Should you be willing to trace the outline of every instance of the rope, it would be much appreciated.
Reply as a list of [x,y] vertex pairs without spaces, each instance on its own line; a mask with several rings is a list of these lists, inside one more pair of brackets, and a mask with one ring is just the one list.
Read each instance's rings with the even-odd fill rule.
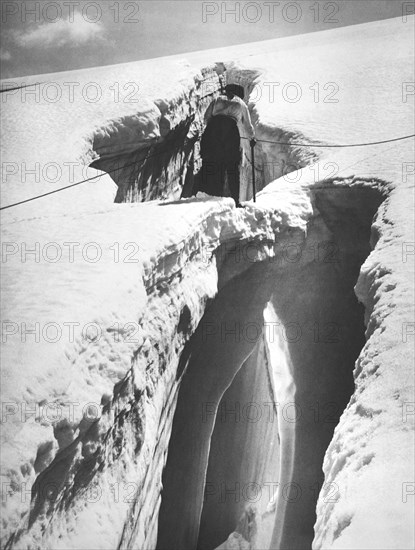
[[[292,142],[272,141],[268,140],[258,139],[255,141],[260,142],[274,144],[280,144],[284,145],[312,147],[329,148],[347,148],[354,147],[369,146],[387,143],[404,140],[415,137],[415,134],[405,136],[391,139],[373,142],[352,144],[320,144],[300,143]],[[250,138],[243,137],[241,139],[250,140]]]
[[[10,208],[42,198],[59,192],[82,184],[99,178],[104,174],[99,174],[92,177],[75,183],[70,185],[53,190],[49,192],[26,199],[12,204],[1,207],[0,211]],[[165,154],[165,150],[164,152],[157,153],[143,157],[143,158],[117,168],[105,172],[105,174],[111,174],[115,172],[137,164],[143,161],[146,161],[151,158]],[[115,159],[120,158],[125,155],[119,155],[118,157],[114,157]]]
[[[17,202],[6,206],[0,207],[0,211],[10,208],[42,198],[59,192],[82,184],[93,180],[99,178],[103,174],[100,174],[95,176],[55,190],[49,192],[44,194],[32,197],[28,199]],[[163,152],[149,155],[139,160],[110,171],[105,173],[110,174],[118,170],[120,170],[136,164],[142,161],[145,161],[150,158],[164,154]],[[205,95],[201,99],[208,97],[217,93],[217,90]],[[208,80],[208,78],[204,78],[201,82]],[[119,156],[114,158],[119,158],[124,155]]]
[[[405,136],[386,140],[373,142],[353,144],[334,144],[330,145],[289,142],[274,141],[258,139],[257,142],[295,146],[330,148],[345,148],[352,147],[369,146],[400,141],[415,137],[415,134]],[[59,192],[82,184],[98,178],[103,174],[100,174],[95,176],[55,190],[21,201],[1,207],[0,211],[39,199]],[[105,173],[110,174],[114,172],[137,164],[142,161],[145,161],[150,158],[164,154],[164,153],[158,153],[144,157],[144,158],[134,162],[107,172]],[[242,139],[250,140],[250,138],[242,137]],[[212,92],[212,94],[206,94],[208,95],[212,95],[217,92]]]

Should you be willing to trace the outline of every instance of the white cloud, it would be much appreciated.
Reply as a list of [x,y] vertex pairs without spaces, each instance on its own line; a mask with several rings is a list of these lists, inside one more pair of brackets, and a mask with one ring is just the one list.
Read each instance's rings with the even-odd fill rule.
[[11,55],[9,51],[1,49],[0,52],[0,60],[3,61],[7,61],[11,59]]
[[101,22],[92,23],[83,18],[79,12],[75,12],[71,22],[68,18],[59,20],[53,23],[43,23],[34,28],[23,31],[13,31],[13,37],[18,46],[29,48],[39,46],[44,46],[53,45],[58,47],[68,44],[72,44],[79,45],[95,39],[103,39],[104,26]]

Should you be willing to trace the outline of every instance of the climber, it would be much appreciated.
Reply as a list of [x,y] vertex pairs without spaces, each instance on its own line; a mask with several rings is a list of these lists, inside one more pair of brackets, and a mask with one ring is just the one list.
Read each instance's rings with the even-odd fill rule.
[[199,190],[215,196],[223,196],[226,174],[231,195],[235,202],[237,207],[241,207],[240,200],[240,176],[239,171],[242,158],[240,144],[240,136],[249,138],[252,148],[256,143],[254,129],[252,125],[248,109],[243,100],[244,91],[241,86],[234,84],[228,84],[225,88],[226,97],[221,96],[212,101],[205,114],[206,129],[202,137],[201,145],[202,168],[201,173],[202,179]]

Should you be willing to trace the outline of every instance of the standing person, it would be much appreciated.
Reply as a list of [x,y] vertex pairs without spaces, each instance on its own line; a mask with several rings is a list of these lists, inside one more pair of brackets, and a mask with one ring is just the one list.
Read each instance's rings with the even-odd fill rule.
[[201,139],[202,173],[202,182],[199,190],[215,196],[223,196],[225,180],[225,175],[227,176],[229,188],[237,207],[242,207],[239,200],[240,192],[240,175],[239,170],[242,157],[240,143],[241,134],[251,140],[251,145],[255,145],[255,134],[248,109],[243,100],[244,92],[242,87],[234,84],[230,84],[225,87],[226,97],[221,96],[212,101],[205,114],[206,129]]

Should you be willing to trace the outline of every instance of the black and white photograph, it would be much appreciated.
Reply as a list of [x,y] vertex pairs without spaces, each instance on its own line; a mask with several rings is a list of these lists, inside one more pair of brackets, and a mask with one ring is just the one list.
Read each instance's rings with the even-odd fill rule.
[[1,226],[1,548],[5,550],[413,550],[415,546],[415,200],[415,0],[1,0],[0,88],[1,158],[0,222]]

